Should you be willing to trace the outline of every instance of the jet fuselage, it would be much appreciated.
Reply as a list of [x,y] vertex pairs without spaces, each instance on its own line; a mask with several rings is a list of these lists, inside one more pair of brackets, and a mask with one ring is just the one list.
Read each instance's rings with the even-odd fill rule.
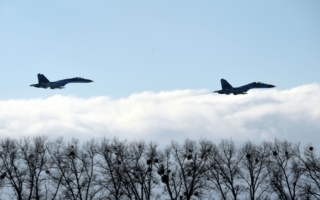
[[272,88],[276,86],[268,84],[267,84],[259,82],[255,82],[239,87],[232,87],[225,79],[221,79],[222,90],[214,91],[216,93],[223,94],[227,94],[227,95],[231,94],[231,93],[235,95],[242,94],[247,94],[247,91],[251,89],[260,88]]
[[57,81],[51,82],[42,74],[38,74],[38,84],[35,84],[29,85],[37,88],[41,88],[48,89],[46,88],[55,89],[63,89],[66,84],[71,83],[87,83],[94,82],[91,80],[78,77],[75,78],[65,79]]
[[46,88],[57,89],[62,89],[65,87],[63,86],[58,86],[60,85],[56,82],[49,82],[47,83],[42,83],[30,85],[31,86],[35,86],[33,87],[48,89]]

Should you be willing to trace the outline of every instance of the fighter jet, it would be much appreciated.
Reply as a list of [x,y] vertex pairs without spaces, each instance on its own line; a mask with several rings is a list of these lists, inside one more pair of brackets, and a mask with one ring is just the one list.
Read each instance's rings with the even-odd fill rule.
[[233,88],[225,79],[221,79],[222,90],[214,91],[216,93],[229,95],[231,93],[235,94],[233,95],[244,94],[242,95],[247,94],[246,92],[251,89],[258,88],[272,88],[276,86],[272,85],[259,82],[253,82],[249,84],[239,87]]
[[87,83],[94,82],[91,80],[78,77],[66,79],[61,80],[53,82],[50,82],[44,75],[39,73],[37,76],[38,78],[38,84],[35,84],[29,85],[38,88],[43,88],[48,89],[46,88],[50,87],[50,89],[63,89],[66,84],[71,83]]

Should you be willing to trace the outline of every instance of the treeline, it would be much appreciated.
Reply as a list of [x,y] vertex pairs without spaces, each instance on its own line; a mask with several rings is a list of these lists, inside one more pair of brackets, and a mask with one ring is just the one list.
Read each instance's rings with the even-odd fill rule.
[[301,149],[300,144],[293,144],[287,141],[262,142],[259,146],[249,141],[237,148],[232,140],[222,140],[218,145],[208,140],[185,140],[184,144],[173,141],[164,149],[159,149],[157,142],[133,141],[129,142],[124,140],[110,139],[93,140],[80,144],[78,140],[65,141],[61,138],[50,142],[46,136],[33,137],[35,138],[26,137],[18,140],[7,138],[1,140],[0,155],[0,175],[1,199],[5,198],[22,200],[29,199],[74,199],[129,200],[169,199],[173,200],[208,199],[250,199],[254,200],[261,199],[320,199],[320,159],[315,155],[314,148],[310,145]]

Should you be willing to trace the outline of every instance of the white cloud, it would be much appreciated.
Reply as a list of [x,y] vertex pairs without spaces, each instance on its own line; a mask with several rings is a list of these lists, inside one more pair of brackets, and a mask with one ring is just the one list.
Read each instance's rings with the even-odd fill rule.
[[206,90],[181,90],[156,93],[148,92],[133,94],[127,98],[112,100],[106,96],[94,97],[87,99],[78,98],[73,96],[55,96],[45,99],[13,100],[0,101],[0,136],[19,137],[27,135],[49,135],[51,139],[61,135],[68,139],[72,137],[84,140],[103,137],[112,138],[116,136],[122,139],[126,138],[130,140],[141,139],[158,141],[160,145],[167,145],[172,139],[182,141],[186,138],[196,139],[205,138],[220,141],[221,138],[231,138],[237,142],[242,142],[247,140],[258,141],[275,138],[288,140],[294,142],[300,141],[304,144],[311,142],[315,145],[320,145],[320,86],[315,83],[294,88],[290,90],[278,91],[273,89],[265,90],[252,90],[246,95],[223,95],[213,94]]

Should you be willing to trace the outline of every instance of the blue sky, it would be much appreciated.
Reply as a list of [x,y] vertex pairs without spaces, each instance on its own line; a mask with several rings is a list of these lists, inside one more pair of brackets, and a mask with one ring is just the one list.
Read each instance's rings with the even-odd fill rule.
[[[254,1],[250,0],[236,1],[103,1],[58,0],[52,1],[42,1],[0,1],[0,48],[1,88],[0,100],[15,99],[46,98],[56,94],[65,95],[73,95],[84,98],[105,95],[115,99],[127,97],[133,93],[148,91],[156,92],[182,89],[201,89],[216,90],[220,88],[220,79],[225,78],[234,86],[241,85],[254,81],[260,81],[276,85],[279,91],[310,83],[319,83],[320,65],[320,0],[298,1],[294,0],[282,1]],[[79,76],[94,80],[94,83],[80,85],[76,84],[67,85],[65,90],[33,89],[29,85],[37,82],[36,73],[44,73],[50,81]]]
[[[27,1],[1,0],[0,5],[0,136],[18,138],[24,136],[46,135],[52,137],[63,136],[68,139],[74,137],[82,141],[100,137],[127,139],[131,140],[140,139],[159,141],[161,145],[168,145],[172,139],[182,142],[185,138],[195,139],[206,138],[215,141],[231,138],[239,144],[248,140],[259,142],[264,140],[285,139],[293,142],[312,143],[316,146],[320,145],[319,127],[320,115],[320,36],[320,0],[314,0],[267,0],[190,1],[186,0],[165,1],[93,0],[82,1],[78,0],[41,0]],[[220,78],[225,78],[235,87],[255,81],[276,85],[273,89],[250,90],[247,95],[226,95],[212,94],[212,90],[220,90]],[[87,84],[68,84],[64,90],[39,89],[28,86],[37,82],[37,73],[43,73],[51,81],[75,77],[82,77],[95,81]]]

